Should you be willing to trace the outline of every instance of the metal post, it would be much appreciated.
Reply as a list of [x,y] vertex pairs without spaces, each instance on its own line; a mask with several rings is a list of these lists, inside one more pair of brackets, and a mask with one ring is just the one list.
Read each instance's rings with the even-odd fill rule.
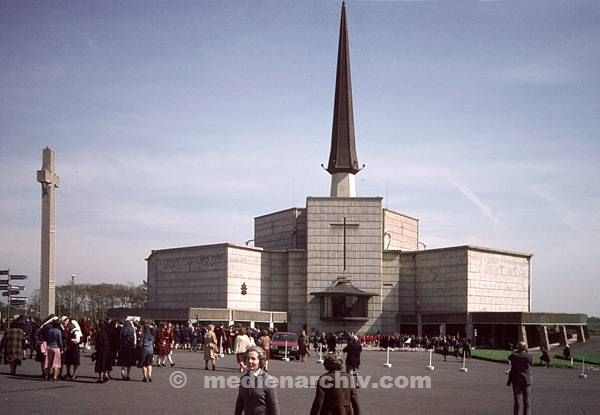
[[10,327],[10,313],[11,293],[11,280],[10,269],[8,269],[7,272],[7,282],[8,280],[7,287],[8,289],[7,294],[8,292],[7,301],[7,328]]
[[346,217],[344,217],[343,220],[343,270],[345,273],[346,269]]
[[70,306],[70,318],[73,319],[73,312],[74,298],[74,294],[75,288],[74,290],[75,275],[71,275],[72,283],[72,288]]

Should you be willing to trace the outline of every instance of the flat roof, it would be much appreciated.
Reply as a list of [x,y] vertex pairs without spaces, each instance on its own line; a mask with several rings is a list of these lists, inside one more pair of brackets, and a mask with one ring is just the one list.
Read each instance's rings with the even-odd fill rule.
[[254,217],[254,219],[257,219],[266,217],[278,214],[285,212],[299,210],[306,210],[306,208],[305,207],[301,208],[297,207],[293,207],[289,208],[273,212],[257,216]]
[[260,247],[252,247],[244,245],[239,245],[231,243],[219,243],[215,244],[200,245],[180,247],[162,249],[156,250],[152,250],[150,254],[146,259],[147,262],[154,254],[172,253],[173,252],[182,251],[211,248],[215,248],[219,247],[226,248],[230,247],[247,250],[256,251],[264,251],[264,249]]
[[525,253],[507,250],[493,248],[483,247],[472,245],[460,245],[458,246],[447,247],[428,249],[413,251],[391,250],[386,250],[383,252],[397,252],[407,254],[417,254],[422,253],[443,251],[448,250],[452,250],[465,249],[483,252],[497,253],[515,256],[518,256],[530,258],[535,255],[532,253]]

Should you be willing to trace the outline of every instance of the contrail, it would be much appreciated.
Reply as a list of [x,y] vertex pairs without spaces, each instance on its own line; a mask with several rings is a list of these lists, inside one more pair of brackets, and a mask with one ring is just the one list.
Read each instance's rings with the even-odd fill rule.
[[469,188],[465,185],[458,182],[451,178],[452,177],[447,176],[446,179],[464,195],[468,199],[481,211],[484,216],[491,220],[495,227],[500,228],[501,224],[500,222],[493,213],[491,208],[484,204],[474,192]]

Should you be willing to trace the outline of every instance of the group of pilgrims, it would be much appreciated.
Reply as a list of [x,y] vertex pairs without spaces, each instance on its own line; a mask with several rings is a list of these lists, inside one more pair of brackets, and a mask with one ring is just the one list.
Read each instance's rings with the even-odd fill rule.
[[215,364],[219,351],[233,353],[230,344],[231,335],[237,336],[239,331],[225,330],[223,326],[190,324],[181,326],[166,322],[155,324],[150,320],[141,322],[134,318],[128,318],[124,321],[106,319],[93,323],[88,319],[75,320],[65,316],[60,317],[53,314],[42,321],[33,320],[25,316],[21,316],[11,322],[5,331],[0,348],[5,364],[10,364],[10,374],[15,376],[17,368],[26,357],[33,358],[40,363],[41,375],[47,381],[71,380],[78,379],[77,371],[81,363],[81,353],[89,351],[98,377],[97,383],[109,382],[114,366],[120,367],[122,380],[131,380],[131,368],[137,367],[142,369],[143,382],[152,382],[152,367],[176,366],[172,356],[173,349],[186,349],[192,352],[200,351],[204,353],[205,369],[217,370]]
[[[269,357],[274,330],[208,324],[204,325],[197,323],[175,324],[168,322],[141,321],[132,317],[123,321],[107,319],[93,323],[88,319],[75,320],[65,316],[51,315],[40,322],[22,316],[11,322],[10,328],[5,331],[0,348],[3,353],[4,362],[10,364],[11,374],[15,376],[17,367],[28,354],[40,363],[41,375],[47,381],[76,380],[82,352],[91,352],[98,383],[104,383],[110,380],[113,367],[120,367],[122,380],[130,381],[132,367],[142,368],[142,382],[152,382],[152,367],[175,366],[173,350],[178,349],[193,352],[203,352],[205,370],[216,370],[217,357],[227,354],[234,354],[242,376],[267,377]],[[360,355],[363,346],[377,347],[382,350],[390,348],[415,348],[434,349],[442,354],[445,360],[451,349],[458,359],[461,349],[469,358],[471,348],[470,339],[456,336],[422,337],[407,335],[367,335],[358,337],[353,333],[329,333],[313,331],[309,334],[304,329],[298,337],[298,352],[300,361],[306,362],[311,344],[316,352],[325,353],[325,377],[341,375],[343,363],[340,358],[341,352],[346,353],[346,370],[342,375],[357,377],[360,361]],[[328,406],[340,404],[346,409],[352,408],[355,414],[360,413],[356,390],[352,388],[330,391],[318,387],[310,414],[333,413]],[[269,408],[265,413],[279,414],[276,390],[244,390],[240,386],[235,413],[254,413],[257,393],[262,395],[260,400]]]
[[[92,356],[99,382],[109,381],[114,366],[120,366],[122,379],[131,380],[131,367],[141,368],[144,382],[152,382],[152,366],[162,367],[175,366],[172,350],[177,349],[204,353],[205,369],[215,370],[218,354],[235,354],[241,372],[245,371],[244,352],[249,346],[258,345],[264,348],[267,366],[273,330],[249,328],[232,326],[193,323],[175,324],[168,322],[139,321],[133,317],[122,321],[109,319],[93,322],[88,318],[83,318],[78,321],[65,316],[51,315],[41,322],[22,316],[13,320],[3,339],[4,347],[14,352],[4,353],[4,362],[10,364],[12,374],[16,373],[16,368],[27,355],[31,358],[35,351],[35,360],[40,362],[41,373],[45,379],[54,381],[76,379],[82,351],[91,351],[91,345],[96,346]],[[361,346],[379,347],[382,351],[388,348],[414,348],[434,349],[446,358],[451,354],[458,358],[464,353],[469,358],[471,353],[471,342],[469,338],[456,336],[421,337],[400,334],[388,335],[375,334],[356,337]],[[298,339],[300,361],[306,361],[310,344],[317,351],[335,352],[337,345],[347,342],[350,335],[346,332],[330,333],[311,331],[310,336],[303,330]]]

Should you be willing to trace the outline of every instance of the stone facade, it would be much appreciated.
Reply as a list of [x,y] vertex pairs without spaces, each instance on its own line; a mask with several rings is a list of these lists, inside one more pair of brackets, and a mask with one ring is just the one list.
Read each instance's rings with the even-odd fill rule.
[[255,218],[254,223],[254,245],[266,249],[306,249],[306,209],[296,208],[291,208],[286,210],[281,211],[261,216]]
[[148,274],[148,306],[155,308],[200,307],[219,308],[227,308],[228,300],[228,277],[227,273],[228,265],[228,244],[212,245],[170,249],[153,251],[147,260]]
[[531,266],[530,262],[531,256],[519,254],[473,248],[468,250],[468,312],[480,312],[484,311],[501,312],[513,311],[526,312],[531,311],[530,287],[531,275]]
[[419,228],[418,219],[413,218],[387,209],[383,209],[384,233],[383,250],[418,251]]
[[[252,311],[268,310],[285,312],[287,308],[288,292],[288,253],[284,251],[263,251],[262,249],[226,244],[213,245],[153,251],[148,260],[148,306],[154,308],[198,307],[219,308],[227,308]],[[246,285],[246,295],[242,294],[242,284]]]
[[460,246],[447,248],[411,252],[389,251],[384,252],[383,271],[386,279],[398,281],[398,312],[405,315],[463,313],[481,311],[530,311],[529,287],[530,283],[530,263],[531,255],[470,246]]
[[[470,246],[462,246],[418,251],[418,220],[383,208],[381,198],[308,197],[305,208],[292,208],[255,218],[255,247],[223,244],[153,251],[148,260],[149,308],[203,307],[248,311],[287,312],[289,330],[300,331],[303,327],[329,331],[343,329],[361,333],[394,332],[403,324],[467,321],[470,312],[530,312],[530,255]],[[312,294],[330,289],[341,275],[350,280],[353,286],[373,295],[368,301],[368,313],[366,319],[322,320],[319,297]],[[346,218],[346,251],[344,271],[344,218]],[[242,285],[246,286],[246,293],[242,295]]]
[[[271,297],[270,292],[269,270],[266,266],[263,270],[263,264],[267,259],[263,254],[262,250],[252,249],[245,249],[234,246],[228,246],[227,251],[227,308],[249,310],[261,310],[262,301],[265,301],[267,305]],[[247,288],[247,293],[243,296],[241,288],[244,283]]]
[[300,331],[307,320],[307,306],[308,301],[306,272],[307,266],[307,255],[305,250],[290,250],[288,258],[288,292],[287,296],[288,306],[287,310],[288,316],[288,329],[296,332]]
[[[307,270],[306,275],[308,296],[306,323],[308,328],[318,328],[322,330],[339,330],[341,325],[348,330],[365,332],[381,330],[381,278],[383,219],[381,198],[322,198],[308,197],[307,202]],[[368,322],[328,322],[320,320],[320,301],[310,293],[322,291],[331,287],[342,273],[347,275],[355,287],[377,296],[368,300]],[[343,220],[346,216],[346,272],[344,272]]]
[[463,247],[421,251],[415,256],[416,282],[416,299],[417,313],[421,314],[434,313],[454,313],[465,312],[467,308],[467,249]]

